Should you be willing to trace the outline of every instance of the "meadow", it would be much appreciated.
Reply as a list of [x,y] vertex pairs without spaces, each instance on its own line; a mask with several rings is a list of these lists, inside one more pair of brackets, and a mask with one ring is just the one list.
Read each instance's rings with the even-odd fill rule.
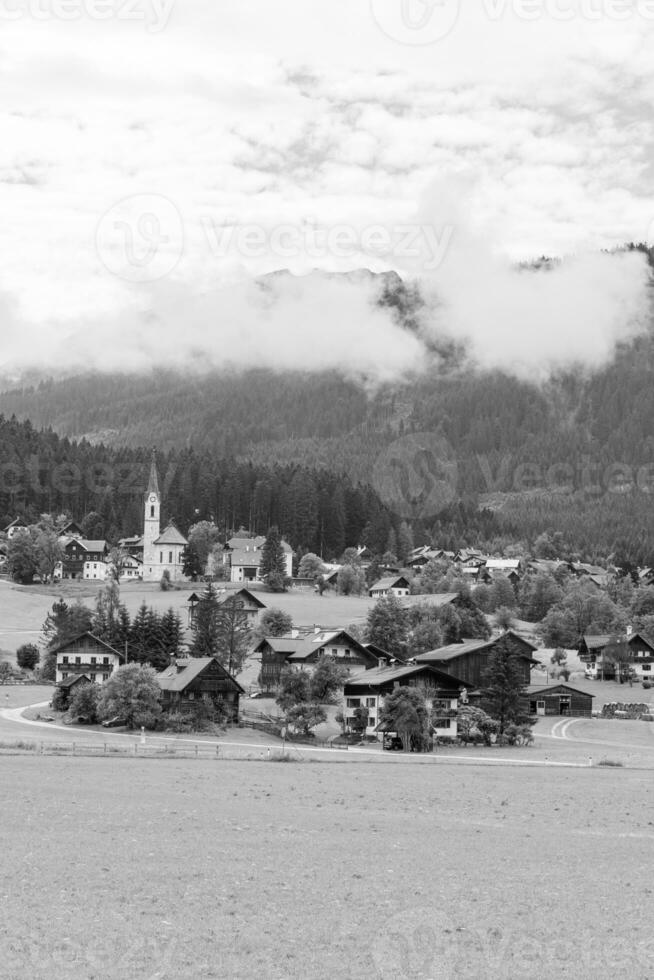
[[[60,597],[70,604],[79,600],[93,608],[100,584],[89,582],[67,582],[48,587],[16,585],[0,579],[0,649],[12,653],[23,643],[39,642],[41,627],[53,603]],[[266,606],[279,608],[290,614],[295,625],[306,626],[340,627],[356,622],[363,622],[373,601],[367,597],[345,597],[329,591],[321,597],[315,592],[290,591],[282,594],[257,593]],[[202,584],[164,591],[156,584],[126,583],[121,588],[121,599],[132,616],[143,602],[161,612],[172,607],[181,614],[183,622],[187,622],[188,598],[192,591],[201,592]]]
[[0,976],[9,980],[107,980],[133,978],[188,980],[264,977],[273,980],[351,978],[559,978],[651,977],[654,971],[654,939],[650,930],[653,884],[648,856],[654,841],[652,773],[623,769],[527,769],[393,765],[179,761],[0,756],[2,779],[3,926],[0,935]]

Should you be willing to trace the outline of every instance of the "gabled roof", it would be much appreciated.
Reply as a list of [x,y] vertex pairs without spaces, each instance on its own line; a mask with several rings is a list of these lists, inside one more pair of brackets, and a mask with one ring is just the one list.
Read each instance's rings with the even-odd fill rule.
[[322,630],[303,636],[296,650],[287,658],[293,662],[301,662],[307,659],[318,650],[343,638],[347,644],[356,650],[362,651],[374,657],[374,653],[370,652],[358,641],[345,630]]
[[558,684],[554,683],[549,685],[529,685],[525,688],[525,692],[529,695],[536,695],[542,693],[551,693],[559,689],[564,689],[593,699],[596,696],[586,691],[582,691],[567,684],[563,683]]
[[260,609],[266,608],[265,603],[256,595],[247,588],[243,588],[236,590],[227,590],[223,593],[218,593],[217,602],[219,605],[234,601],[241,597],[255,605]]
[[108,545],[107,541],[103,539],[99,540],[92,540],[69,535],[65,535],[60,539],[64,549],[73,544],[79,545],[83,550],[91,553],[108,551]]
[[84,631],[53,647],[48,649],[48,653],[57,653],[62,650],[81,639],[88,636],[96,643],[103,647],[110,653],[117,656],[123,661],[125,656],[105,641],[98,637],[90,631]]
[[155,545],[185,545],[189,543],[184,536],[171,521],[160,535],[154,542]]
[[299,636],[295,637],[289,635],[279,636],[265,636],[256,645],[253,652],[261,652],[263,645],[267,644],[274,653],[282,653],[287,654],[294,653],[304,638]]
[[[242,551],[246,552],[259,551],[263,548],[266,541],[266,537],[262,536],[244,537],[234,536],[226,542],[225,549],[239,552]],[[286,553],[292,553],[290,545],[282,538],[279,542]]]
[[7,532],[13,528],[23,527],[27,527],[26,522],[20,516],[15,519],[10,524],[5,527],[5,532]]
[[520,564],[520,559],[497,559],[491,558],[486,560],[484,567],[488,570],[500,570],[504,571],[519,570]]
[[[463,642],[450,644],[438,649],[418,655],[415,659],[420,663],[429,663],[448,662],[454,660],[463,655],[493,647],[502,639],[509,638],[529,647],[532,651],[536,651],[537,647],[514,632],[509,631],[499,636],[493,637],[487,640],[479,639],[464,640]],[[520,655],[533,662],[532,658],[525,654]]]
[[407,588],[409,584],[405,576],[399,575],[394,576],[390,576],[382,578],[376,582],[371,586],[369,591],[374,591],[393,588],[397,582],[401,581],[406,583]]
[[230,561],[232,568],[239,566],[257,567],[261,564],[262,558],[262,551],[234,550],[231,555]]
[[584,642],[589,650],[603,648],[613,642],[622,643],[628,645],[637,639],[644,643],[654,650],[654,644],[646,637],[641,633],[634,632],[628,635],[624,634],[619,635],[613,634],[585,634],[583,637]]
[[90,683],[90,678],[85,673],[73,675],[61,680],[57,686],[61,688],[68,689],[83,680],[88,683]]
[[[157,681],[163,690],[174,692],[181,692],[207,668],[210,664],[215,663],[226,678],[233,683],[240,693],[244,693],[244,690],[232,675],[231,676],[215,657],[207,657],[197,658],[189,657],[188,662],[174,663],[156,676]],[[178,669],[180,665],[182,669]]]
[[405,608],[412,606],[424,604],[436,608],[441,608],[452,603],[460,598],[458,592],[452,593],[434,593],[410,595],[399,599],[401,606]]
[[387,683],[409,678],[426,670],[446,686],[450,687],[466,687],[465,683],[453,676],[427,663],[413,663],[384,666],[360,672],[350,677],[345,681],[344,686],[348,687],[355,686],[365,688],[382,686]]

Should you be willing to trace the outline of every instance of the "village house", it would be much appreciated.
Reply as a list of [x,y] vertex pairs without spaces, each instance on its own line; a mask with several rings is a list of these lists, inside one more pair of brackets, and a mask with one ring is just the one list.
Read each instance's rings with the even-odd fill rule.
[[505,578],[515,585],[519,582],[522,576],[521,562],[520,559],[508,559],[488,558],[480,569],[479,576],[484,582],[491,582],[496,579],[501,578]]
[[253,653],[261,655],[261,666],[260,685],[263,692],[274,692],[278,687],[282,669],[287,664],[303,669],[312,669],[321,657],[329,657],[351,669],[370,669],[391,660],[390,656],[377,648],[362,644],[344,630],[326,630],[315,628],[311,631],[294,630],[280,637],[264,637],[255,647]]
[[109,551],[109,546],[106,540],[90,540],[74,536],[63,536],[60,540],[63,550],[63,560],[56,565],[54,575],[58,579],[93,579],[104,580],[107,568],[106,561]]
[[157,676],[157,681],[162,691],[162,706],[165,711],[187,711],[193,709],[198,703],[205,702],[224,709],[231,723],[237,723],[239,719],[239,703],[244,691],[240,684],[227,671],[215,657],[179,658]]
[[361,707],[367,711],[368,719],[365,734],[371,735],[379,731],[380,713],[385,697],[400,687],[421,685],[429,689],[432,696],[432,716],[435,737],[456,738],[457,732],[456,718],[458,702],[465,685],[455,677],[437,667],[427,664],[405,664],[395,663],[364,671],[348,678],[343,688],[344,706],[343,714],[346,726],[351,729],[355,720],[354,710]]
[[[227,606],[242,612],[245,617],[248,627],[253,628],[261,610],[266,608],[265,603],[256,595],[246,588],[235,590],[220,590],[216,595],[216,602],[219,607]],[[199,604],[203,601],[203,596],[192,592],[187,601],[188,615],[188,623],[191,628],[194,622],[195,614]]]
[[523,684],[530,684],[531,667],[540,663],[532,657],[537,647],[512,631],[507,632],[490,639],[469,639],[418,655],[415,659],[419,663],[432,665],[464,682],[468,688],[473,689],[483,686],[483,677],[488,665],[489,656],[500,641],[509,640],[513,648],[519,656],[523,674]]
[[586,676],[593,679],[611,680],[630,675],[637,680],[654,680],[654,645],[642,634],[629,631],[625,634],[617,635],[604,634],[594,635],[588,634],[584,635],[578,647],[579,658],[585,665]]
[[[223,554],[223,563],[230,568],[230,582],[261,582],[263,578],[261,571],[261,565],[266,538],[262,536],[246,537],[235,536],[227,541]],[[284,552],[286,566],[285,573],[286,577],[291,578],[293,569],[293,550],[283,538],[280,544]]]
[[16,533],[27,528],[27,523],[20,517],[18,517],[3,529],[9,541],[11,540]]
[[400,575],[398,576],[390,576],[382,578],[376,582],[370,587],[369,592],[370,597],[378,599],[390,595],[397,597],[402,597],[409,596],[410,592],[410,583],[406,577]]
[[452,606],[457,607],[463,605],[463,600],[458,592],[452,593],[431,593],[410,595],[403,597],[400,601],[400,605],[405,609],[409,609],[416,606],[423,607],[428,607],[435,610],[441,609],[447,606]]
[[104,683],[125,660],[124,655],[102,640],[87,631],[78,636],[59,645],[50,652],[56,653],[56,671],[55,680],[57,684],[68,679],[83,676],[92,683]]

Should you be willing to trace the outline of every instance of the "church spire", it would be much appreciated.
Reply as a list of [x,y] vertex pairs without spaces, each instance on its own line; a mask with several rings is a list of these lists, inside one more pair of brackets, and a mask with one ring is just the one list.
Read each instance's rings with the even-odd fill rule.
[[159,496],[159,491],[158,476],[156,462],[156,450],[153,449],[151,459],[151,465],[148,485],[147,492],[148,494],[153,493]]

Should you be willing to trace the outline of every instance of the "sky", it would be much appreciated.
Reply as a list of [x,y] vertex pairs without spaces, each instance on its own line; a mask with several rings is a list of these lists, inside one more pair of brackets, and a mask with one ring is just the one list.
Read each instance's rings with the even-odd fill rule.
[[[508,365],[528,376],[577,359],[596,367],[609,357],[616,341],[645,329],[647,272],[640,257],[599,254],[628,240],[654,241],[654,0],[292,0],[0,0],[0,367],[96,367],[108,369],[252,363],[317,369],[344,365],[381,379],[415,370],[426,361],[425,347],[373,307],[375,285],[365,278],[337,281],[310,273],[393,269],[420,282],[430,301],[422,326],[424,336],[445,333],[466,341],[481,366]],[[554,271],[537,275],[516,271],[515,264],[544,254],[565,258]],[[251,279],[281,268],[300,278],[277,283],[262,294]]]

